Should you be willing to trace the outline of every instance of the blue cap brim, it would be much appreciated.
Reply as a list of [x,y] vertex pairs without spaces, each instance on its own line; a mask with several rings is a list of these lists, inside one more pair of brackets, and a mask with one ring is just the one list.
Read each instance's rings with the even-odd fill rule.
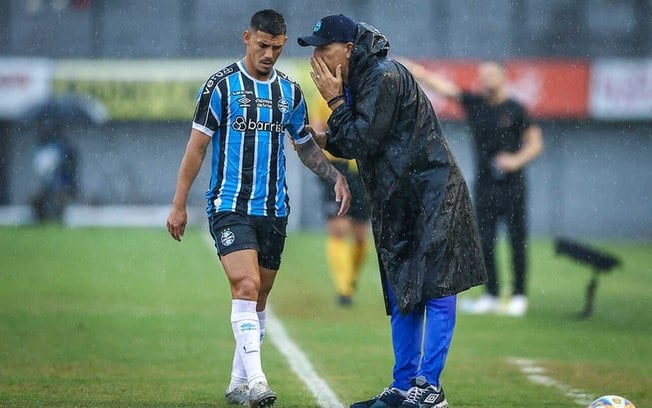
[[319,36],[313,35],[310,36],[300,37],[297,39],[299,45],[304,47],[309,46],[319,46],[328,44],[333,42],[334,41]]

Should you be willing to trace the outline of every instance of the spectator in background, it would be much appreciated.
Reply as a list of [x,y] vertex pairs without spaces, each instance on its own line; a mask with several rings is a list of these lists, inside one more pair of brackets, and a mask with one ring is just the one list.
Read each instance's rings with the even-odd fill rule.
[[[532,121],[522,105],[508,96],[506,73],[503,65],[496,62],[481,63],[479,70],[480,94],[461,90],[455,84],[427,71],[420,65],[407,63],[416,79],[429,88],[441,95],[459,103],[465,111],[472,132],[476,159],[475,195],[476,211],[488,277],[485,294],[475,301],[460,304],[461,310],[472,314],[500,313],[504,312],[512,316],[523,316],[527,310],[526,283],[527,261],[526,187],[525,166],[538,156],[543,148],[542,131]],[[514,279],[512,296],[504,310],[500,297],[494,250],[497,237],[497,226],[501,218],[505,221],[511,246]]]
[[40,131],[39,142],[35,150],[32,163],[38,182],[38,190],[32,201],[32,206],[39,222],[51,221],[60,222],[66,205],[76,197],[78,188],[77,175],[77,153],[62,135],[62,127],[58,125],[50,125],[45,127]]
[[[361,269],[369,249],[368,238],[370,226],[368,209],[356,161],[337,158],[325,151],[326,155],[334,166],[345,176],[351,192],[351,205],[346,217],[338,216],[332,189],[327,183],[322,182],[322,204],[326,222],[327,236],[325,248],[325,254],[331,274],[337,293],[337,303],[344,307],[352,305],[352,298],[355,293]],[[320,98],[311,104],[311,127],[319,131],[325,131],[327,127],[325,123],[330,114],[330,110],[324,101]]]

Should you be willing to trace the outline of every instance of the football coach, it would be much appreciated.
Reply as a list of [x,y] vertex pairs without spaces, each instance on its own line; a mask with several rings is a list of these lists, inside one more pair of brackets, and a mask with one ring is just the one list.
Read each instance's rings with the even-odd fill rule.
[[314,46],[311,77],[332,111],[327,132],[313,135],[333,156],[357,160],[368,201],[386,307],[390,317],[395,363],[391,385],[374,398],[350,406],[356,408],[375,407],[448,407],[440,379],[452,338],[456,314],[456,294],[486,281],[486,273],[476,224],[466,183],[444,136],[441,126],[430,102],[409,71],[398,62],[388,58],[389,42],[377,29],[366,23],[357,23],[342,15],[331,15],[318,20],[311,35],[298,38],[299,46]]

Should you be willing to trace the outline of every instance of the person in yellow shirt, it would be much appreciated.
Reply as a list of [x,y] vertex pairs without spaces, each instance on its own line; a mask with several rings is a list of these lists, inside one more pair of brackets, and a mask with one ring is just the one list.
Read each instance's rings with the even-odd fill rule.
[[[333,205],[334,199],[332,188],[322,182],[322,193],[323,209],[326,220],[327,237],[325,251],[328,264],[337,293],[336,301],[341,306],[346,307],[352,305],[352,298],[356,290],[358,278],[369,249],[368,238],[370,228],[368,208],[358,170],[356,161],[336,158],[325,151],[324,152],[331,162],[346,177],[351,193],[351,205],[346,216],[338,216],[338,209]],[[311,126],[317,131],[326,131],[326,122],[330,114],[330,110],[322,98],[315,98],[309,105]]]

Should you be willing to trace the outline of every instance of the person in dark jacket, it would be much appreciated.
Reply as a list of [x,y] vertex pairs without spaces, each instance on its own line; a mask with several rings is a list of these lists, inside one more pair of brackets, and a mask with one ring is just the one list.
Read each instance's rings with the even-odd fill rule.
[[[480,234],[488,277],[485,294],[475,301],[460,304],[461,310],[472,314],[503,313],[520,318],[525,315],[528,305],[526,294],[527,257],[526,184],[525,166],[538,157],[543,149],[543,137],[540,127],[533,122],[522,104],[509,97],[505,67],[500,63],[489,61],[480,64],[478,77],[482,92],[463,91],[456,84],[429,72],[422,66],[407,61],[406,66],[411,69],[413,76],[427,87],[441,95],[460,104],[465,111],[473,136],[476,161],[475,195]],[[511,249],[514,278],[513,293],[504,310],[499,295],[499,285],[494,250],[498,234],[498,222],[502,219],[506,225]]]
[[486,281],[486,272],[468,188],[444,136],[438,119],[426,95],[406,67],[387,57],[390,43],[377,29],[365,23],[356,23],[341,14],[321,18],[314,27],[312,34],[298,39],[300,46],[315,46],[311,61],[313,81],[333,112],[328,121],[329,131],[324,134],[312,133],[332,155],[357,161],[368,201],[387,312],[390,316],[395,363],[391,385],[374,398],[350,406],[355,408],[368,407],[449,407],[439,380],[452,339],[456,313],[456,294]]

